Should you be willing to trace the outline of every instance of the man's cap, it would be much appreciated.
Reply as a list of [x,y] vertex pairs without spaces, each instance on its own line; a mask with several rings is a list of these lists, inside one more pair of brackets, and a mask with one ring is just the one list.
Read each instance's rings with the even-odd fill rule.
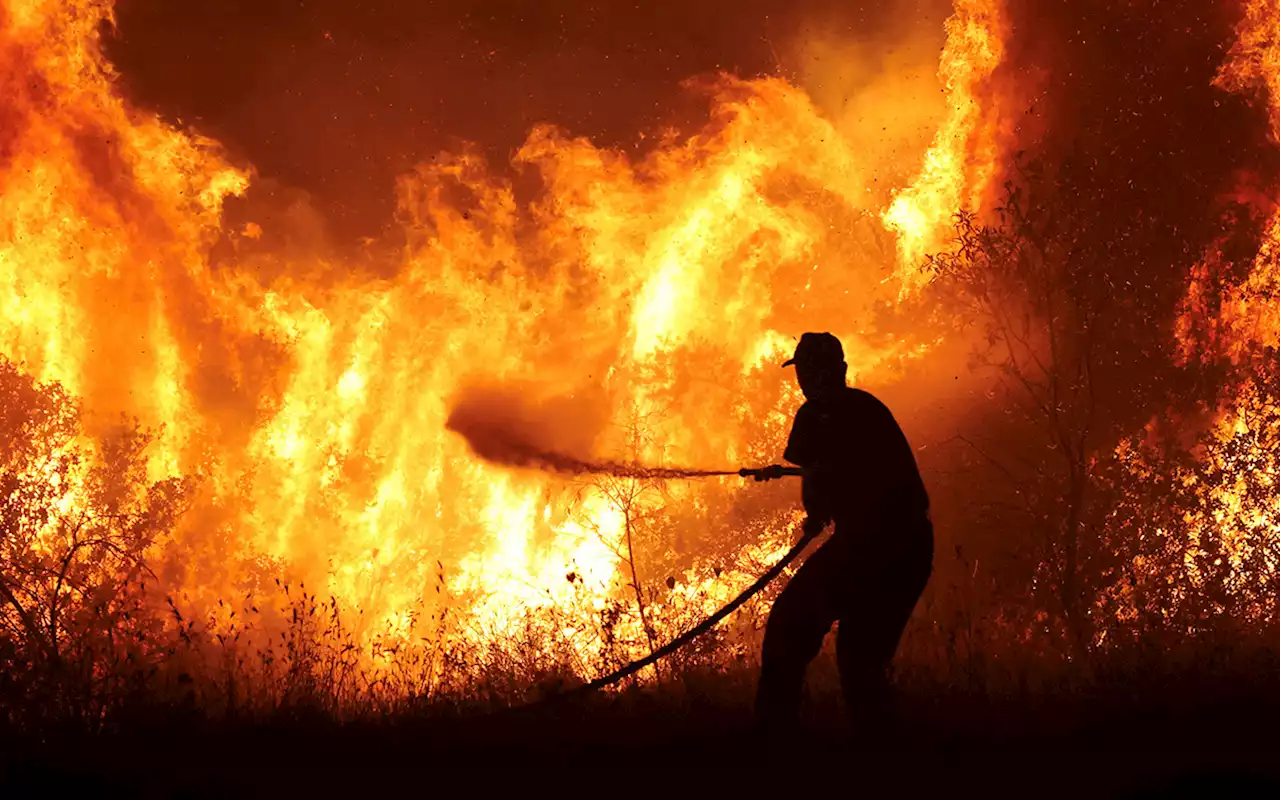
[[841,343],[833,334],[826,332],[818,333],[808,332],[803,334],[797,346],[793,357],[781,366],[787,367],[800,362],[816,364],[827,364],[836,365],[844,363],[844,355]]

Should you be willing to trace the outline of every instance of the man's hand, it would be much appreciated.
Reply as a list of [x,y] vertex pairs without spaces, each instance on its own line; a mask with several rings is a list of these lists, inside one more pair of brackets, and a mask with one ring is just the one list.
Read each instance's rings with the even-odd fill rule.
[[763,482],[771,480],[780,479],[784,474],[784,468],[780,465],[771,465],[751,472],[755,482]]
[[827,521],[820,518],[812,516],[807,516],[802,525],[803,537],[808,538],[819,535],[827,525]]

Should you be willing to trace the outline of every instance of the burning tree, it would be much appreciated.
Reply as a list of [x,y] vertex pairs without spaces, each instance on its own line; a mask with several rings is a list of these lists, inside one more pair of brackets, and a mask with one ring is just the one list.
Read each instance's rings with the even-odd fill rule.
[[150,437],[136,426],[123,425],[91,444],[82,435],[80,407],[58,384],[39,384],[8,361],[0,361],[0,620],[0,632],[6,646],[10,680],[43,675],[65,686],[67,681],[89,689],[103,660],[129,655],[139,645],[138,630],[139,581],[149,574],[145,559],[150,547],[170,531],[187,504],[191,486],[179,479],[148,483],[144,453]]
[[[1072,653],[1081,653],[1121,629],[1149,633],[1175,629],[1185,634],[1228,619],[1234,625],[1271,618],[1276,557],[1273,531],[1276,376],[1268,357],[1248,357],[1234,368],[1220,363],[1190,363],[1188,347],[1194,337],[1222,337],[1225,314],[1203,305],[1231,307],[1203,274],[1193,288],[1194,309],[1165,302],[1169,287],[1133,272],[1145,240],[1116,221],[1098,222],[1111,206],[1086,209],[1060,198],[1079,194],[1091,185],[1070,158],[1053,169],[1018,162],[991,223],[964,212],[957,217],[955,249],[929,259],[940,288],[954,289],[965,319],[981,320],[982,341],[974,359],[998,377],[989,407],[978,412],[978,434],[958,437],[980,454],[995,480],[983,485],[1007,487],[1008,495],[986,502],[1004,516],[997,529],[1011,536],[995,551],[1007,559],[1006,584],[1029,588],[1029,610],[1053,616]],[[1232,218],[1229,235],[1217,243],[1220,277],[1229,283],[1245,254],[1257,251],[1258,225]]]
[[[1274,369],[1226,396],[1208,424],[1189,416],[1153,421],[1144,435],[1121,442],[1114,485],[1117,502],[1106,520],[1121,568],[1100,602],[1100,610],[1129,636],[1166,632],[1179,636],[1261,629],[1275,622],[1280,593],[1280,537],[1276,536],[1278,497],[1275,476],[1280,465],[1280,413],[1274,400],[1280,393]],[[1192,436],[1173,428],[1185,424],[1193,431]]]
[[1277,574],[1277,455],[1280,451],[1280,373],[1276,370],[1274,224],[1256,203],[1230,202],[1223,216],[1224,229],[1202,261],[1194,266],[1176,320],[1179,402],[1151,420],[1139,434],[1120,441],[1114,473],[1106,478],[1116,502],[1107,522],[1122,569],[1100,603],[1104,614],[1119,621],[1127,635],[1167,629],[1183,636],[1247,627],[1257,630],[1274,622],[1280,595]]
[[[635,603],[636,612],[649,652],[653,652],[658,646],[658,635],[647,611],[646,594],[638,563],[644,548],[639,544],[642,538],[648,543],[652,536],[643,536],[662,513],[663,499],[660,484],[656,481],[628,476],[603,475],[589,480],[586,486],[601,494],[612,511],[622,518],[621,531],[607,532],[596,520],[589,518],[584,522],[626,568],[630,581],[628,587]],[[633,408],[625,425],[626,453],[631,460],[638,461],[653,444],[647,415]],[[605,627],[608,635],[613,636],[616,623],[607,621]]]
[[928,264],[944,286],[958,290],[959,302],[967,306],[960,319],[982,321],[983,344],[974,354],[977,367],[992,369],[998,378],[993,407],[1000,412],[997,423],[983,425],[984,436],[960,438],[980,454],[1012,495],[1004,508],[1015,513],[1009,529],[1033,534],[1013,550],[1031,554],[1028,581],[1036,609],[1052,610],[1073,651],[1080,652],[1090,640],[1091,570],[1096,570],[1098,526],[1091,490],[1100,438],[1100,389],[1096,373],[1101,326],[1111,310],[1110,294],[1099,274],[1099,254],[1063,206],[1030,198],[1031,189],[1045,185],[1046,175],[1033,164],[1022,168],[1005,186],[1004,198],[992,224],[981,224],[974,214],[963,212],[957,216],[955,249],[931,257]]

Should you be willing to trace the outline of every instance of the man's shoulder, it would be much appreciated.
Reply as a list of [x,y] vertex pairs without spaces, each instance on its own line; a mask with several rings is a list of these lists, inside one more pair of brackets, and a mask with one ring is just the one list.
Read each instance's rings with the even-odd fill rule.
[[812,401],[806,400],[796,410],[793,417],[794,428],[802,433],[819,424],[825,416],[822,412],[821,404],[816,404]]
[[852,387],[845,387],[844,391],[834,396],[828,396],[818,400],[805,400],[794,414],[797,422],[829,423],[835,421],[863,420],[887,416],[892,417],[886,405],[870,392]]
[[862,410],[879,410],[883,409],[887,410],[887,406],[873,394],[865,390],[853,387],[846,387],[846,391],[842,397],[842,401],[849,406]]
[[886,404],[870,392],[852,387],[849,387],[842,399],[842,416],[851,421],[855,421],[862,430],[886,431],[898,427],[896,419]]

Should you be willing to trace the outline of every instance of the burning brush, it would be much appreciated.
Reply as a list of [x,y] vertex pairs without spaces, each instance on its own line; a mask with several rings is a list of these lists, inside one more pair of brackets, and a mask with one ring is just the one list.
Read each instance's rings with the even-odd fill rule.
[[[457,398],[445,427],[465,438],[473,452],[484,460],[504,466],[535,469],[572,475],[599,474],[645,479],[685,479],[737,475],[763,481],[804,474],[802,469],[775,465],[734,470],[713,470],[647,466],[633,463],[593,459],[568,453],[564,450],[588,452],[594,433],[592,404],[572,398],[539,399],[535,392],[491,387],[472,387]],[[562,699],[588,693],[615,683],[660,660],[705,633],[769,584],[802,552],[819,531],[816,527],[805,534],[784,556],[739,595],[703,621],[650,653],[590,682],[547,700]]]

